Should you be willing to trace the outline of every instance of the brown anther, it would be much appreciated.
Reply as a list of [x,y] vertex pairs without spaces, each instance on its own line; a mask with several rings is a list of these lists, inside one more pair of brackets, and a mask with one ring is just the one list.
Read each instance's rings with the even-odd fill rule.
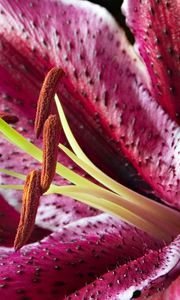
[[50,115],[46,121],[43,130],[43,151],[42,166],[41,177],[41,181],[42,193],[46,192],[49,188],[54,176],[56,167],[57,158],[58,150],[58,146],[60,139],[60,128],[59,117],[56,115]]
[[1,118],[6,122],[10,124],[14,124],[18,122],[19,120],[17,116],[9,114],[10,113],[0,112],[0,118]]
[[48,72],[47,76],[46,76],[41,89],[38,101],[36,114],[35,123],[35,133],[37,138],[38,138],[40,134],[44,124],[50,113],[52,101],[56,92],[57,86],[59,80],[64,74],[63,70],[60,68],[54,67]]
[[27,175],[24,187],[22,201],[22,206],[20,220],[17,231],[14,243],[14,247],[16,251],[17,250],[21,248],[27,241],[31,235],[32,232],[34,227],[35,219],[39,203],[40,196],[41,196],[40,175],[40,171],[38,170],[33,170]]

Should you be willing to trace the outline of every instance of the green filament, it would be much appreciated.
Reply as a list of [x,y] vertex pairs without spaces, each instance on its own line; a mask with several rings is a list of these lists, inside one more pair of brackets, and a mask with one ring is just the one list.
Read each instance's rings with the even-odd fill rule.
[[[180,230],[179,213],[170,208],[166,207],[132,191],[117,182],[104,173],[93,164],[85,154],[78,144],[70,128],[63,110],[57,95],[55,95],[55,100],[62,126],[67,139],[74,153],[60,143],[59,147],[66,155],[88,174],[105,187],[102,187],[81,176],[59,163],[57,162],[56,173],[73,184],[74,185],[60,186],[54,185],[52,184],[46,194],[55,193],[70,197],[103,211],[108,212],[135,226],[160,239],[170,241],[172,234],[178,234]],[[14,129],[1,119],[0,120],[0,131],[4,138],[24,151],[40,162],[42,161],[42,151],[26,139]],[[24,175],[10,170],[2,169],[1,167],[0,172],[22,180],[26,179]],[[13,189],[22,190],[24,185],[13,184],[5,185],[1,184],[0,188],[7,189]]]

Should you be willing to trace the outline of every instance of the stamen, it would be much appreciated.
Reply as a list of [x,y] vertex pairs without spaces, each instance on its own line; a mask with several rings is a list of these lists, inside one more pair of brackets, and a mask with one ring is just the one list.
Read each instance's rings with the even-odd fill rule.
[[7,175],[20,179],[24,180],[26,177],[26,176],[20,173],[10,170],[2,168],[0,168],[0,172],[1,172]]
[[[114,181],[96,167],[96,169],[87,164],[76,156],[67,148],[64,145],[60,144],[60,149],[62,149],[65,154],[80,167],[85,170],[87,174],[91,175],[95,180],[104,185],[108,189],[112,190],[111,195],[111,201],[113,201],[113,197],[115,197],[118,195],[125,200],[124,206],[129,202],[130,206],[128,209],[132,210],[134,205],[138,207],[138,213],[140,214],[141,209],[147,212],[146,218],[153,217],[152,219],[153,221],[156,214],[157,219],[164,217],[168,219],[171,212],[173,216],[171,223],[178,225],[179,224],[179,214],[171,208],[164,206],[156,202],[129,189]],[[111,192],[103,188],[97,187],[102,191],[107,193]],[[88,193],[91,188],[89,185]],[[143,212],[145,218],[146,212]],[[148,212],[147,210],[148,206]]]
[[40,171],[34,170],[27,175],[26,181],[24,186],[22,202],[22,207],[20,220],[17,231],[14,243],[14,247],[16,251],[17,250],[21,248],[27,241],[31,235],[34,225],[37,211],[41,194],[40,179]]
[[42,192],[45,193],[49,188],[54,176],[56,168],[58,149],[58,145],[60,138],[60,125],[59,120],[57,115],[50,115],[46,121],[44,126],[43,133],[43,154],[42,163],[41,180],[41,184]]
[[[179,213],[174,210],[153,201],[126,188],[105,174],[92,163],[79,146],[70,128],[57,95],[54,96],[62,127],[73,152],[64,146],[60,144],[59,147],[76,165],[83,169],[97,181],[101,184],[100,186],[93,182],[83,177],[59,163],[56,166],[58,144],[60,137],[59,117],[55,115],[49,115],[49,108],[47,111],[47,116],[44,118],[42,105],[41,107],[42,115],[40,112],[40,122],[41,128],[44,127],[43,134],[43,152],[37,147],[27,140],[0,118],[0,131],[3,137],[36,159],[41,162],[43,155],[42,172],[34,171],[29,174],[26,180],[23,197],[23,205],[20,222],[15,242],[15,249],[22,247],[30,236],[33,227],[39,199],[42,193],[46,192],[46,194],[55,193],[70,197],[99,209],[115,215],[129,223],[138,227],[158,238],[169,241],[174,235],[179,233]],[[72,184],[71,186],[58,186],[51,184],[56,169],[57,174],[61,176]],[[4,173],[23,180],[23,175],[13,171],[0,169]],[[22,189],[22,185],[0,185],[0,188],[5,188]],[[33,172],[35,172],[35,178],[33,179]]]
[[18,122],[19,120],[17,116],[9,114],[9,113],[0,112],[0,118],[1,118],[5,121],[10,124],[14,124]]
[[35,133],[37,138],[38,138],[40,134],[44,124],[50,113],[51,105],[53,99],[56,91],[58,82],[59,80],[64,74],[63,70],[61,68],[53,67],[48,73],[43,83],[40,93],[38,101],[36,114],[35,123]]
[[16,190],[23,190],[23,185],[13,184],[7,184],[9,185],[4,184],[0,184],[0,189],[7,189],[11,190],[9,189]]
[[76,155],[80,158],[85,162],[90,165],[95,167],[94,165],[85,154],[82,150],[78,143],[77,142],[71,130],[65,115],[63,109],[63,108],[59,99],[56,93],[54,99],[54,100],[56,104],[57,110],[59,114],[59,116],[63,130],[67,139],[69,143],[69,144]]

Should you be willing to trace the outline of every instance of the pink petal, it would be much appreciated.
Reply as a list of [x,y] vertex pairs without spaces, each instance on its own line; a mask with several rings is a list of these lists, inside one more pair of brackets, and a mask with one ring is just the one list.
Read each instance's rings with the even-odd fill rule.
[[[44,228],[54,231],[58,231],[61,227],[79,219],[82,218],[98,214],[100,213],[98,211],[88,206],[67,197],[59,195],[49,195],[47,196],[43,196],[41,197],[36,220],[36,224]],[[36,162],[29,156],[23,153],[15,147],[6,142],[0,138],[2,155],[0,159],[1,159],[1,167],[21,172],[24,174],[35,168],[40,168],[40,164]],[[1,190],[1,193],[8,203],[14,207],[19,211],[21,207],[22,191],[10,190]],[[1,183],[8,184],[23,184],[23,182],[10,176],[5,175],[0,173]],[[60,157],[61,164],[62,163],[70,168],[75,168],[74,163],[70,162],[61,152]],[[58,185],[63,185],[68,183],[63,179],[58,176],[56,179]],[[14,231],[17,227],[17,223],[13,223]],[[84,172],[80,171],[76,168],[79,173],[83,176]]]
[[[34,141],[33,121],[35,112],[36,102],[40,87],[40,81],[42,81],[43,76],[37,75],[37,70],[28,63],[27,59],[17,53],[13,47],[1,38],[1,43],[3,40],[3,53],[1,53],[1,57],[3,57],[3,63],[7,65],[10,64],[12,69],[8,70],[1,66],[0,72],[2,80],[0,87],[0,93],[2,98],[0,104],[0,111],[7,111],[20,117],[19,122],[14,127],[24,136],[32,141]],[[38,211],[37,220],[37,224],[42,227],[56,231],[62,226],[84,217],[97,214],[96,210],[92,209],[87,206],[66,197],[51,195],[47,197],[42,197]],[[26,175],[29,171],[35,168],[39,168],[40,164],[26,154],[7,142],[0,136],[1,150],[0,162],[1,168],[5,168],[19,172]],[[20,210],[21,204],[22,192],[2,190],[1,192],[6,200],[17,209]],[[0,173],[1,183],[8,184],[22,184],[22,181],[21,181]],[[61,153],[61,162],[70,168],[75,168],[75,165],[71,162]],[[58,185],[66,184],[65,180],[58,178]],[[14,224],[14,234],[18,223]],[[82,177],[84,174],[81,170]],[[41,148],[41,142],[39,144]]]
[[[43,79],[43,76],[37,72],[36,68],[29,64],[27,58],[20,54],[6,41],[2,37],[0,41],[3,45],[3,51],[0,50],[1,58],[0,65],[0,75],[2,79],[0,86],[0,95],[1,99],[0,104],[0,111],[7,111],[18,116],[20,119],[18,123],[13,126],[24,136],[37,144],[34,133],[33,126],[33,122],[38,95],[40,88],[40,84]],[[42,197],[38,211],[37,220],[37,224],[52,231],[56,231],[62,226],[72,221],[78,220],[79,218],[97,214],[96,210],[92,209],[87,206],[66,197],[59,197],[51,195],[47,197]],[[1,145],[0,150],[0,164],[1,168],[6,168],[26,175],[31,170],[35,168],[40,168],[40,164],[25,153],[7,142],[0,136],[0,141]],[[6,200],[18,210],[20,210],[21,204],[22,192],[2,190],[3,195]],[[21,181],[0,173],[0,177],[1,183],[8,184],[22,184],[22,181]],[[75,168],[75,165],[61,153],[60,157],[60,161],[69,168]],[[66,181],[58,177],[58,184],[61,185],[67,184]],[[84,172],[77,170],[76,171],[81,173],[84,177]],[[38,145],[41,147],[41,140]],[[13,227],[16,229],[17,224]]]
[[[21,53],[27,56],[32,65],[41,70],[43,61],[45,67],[56,64],[62,66],[68,76],[64,82],[65,90],[61,86],[60,91],[67,109],[72,110],[73,116],[81,116],[91,128],[95,128],[99,136],[107,141],[111,138],[111,149],[116,153],[121,149],[126,155],[146,181],[153,187],[157,195],[172,206],[179,207],[180,187],[179,175],[178,144],[180,129],[168,117],[150,96],[147,90],[149,79],[143,65],[135,55],[132,48],[128,43],[122,32],[114,21],[104,9],[84,1],[57,1],[43,3],[35,0],[31,6],[26,2],[22,1],[18,5],[14,2],[8,4],[2,0],[1,4],[3,12],[1,20],[1,32],[12,45]],[[86,142],[90,152],[99,150],[95,142],[90,144]],[[111,161],[104,156],[102,160],[105,164],[111,165]],[[42,55],[47,58],[46,62],[42,60]],[[14,19],[14,10],[17,14]],[[80,128],[74,128],[76,132]],[[114,162],[117,162],[115,154]]]
[[[25,246],[21,251],[15,253],[5,248],[1,248],[1,254],[2,262],[0,266],[0,273],[2,277],[1,293],[1,297],[17,299],[30,297],[34,299],[56,299],[60,297],[64,297],[65,293],[70,294],[73,289],[82,287],[85,283],[94,280],[94,276],[98,276],[113,268],[117,264],[122,265],[145,254],[148,248],[156,250],[160,247],[160,244],[143,235],[138,231],[134,230],[129,226],[123,225],[108,217],[103,221],[103,215],[78,221],[66,226],[59,232],[49,237],[40,243],[29,246]],[[55,64],[60,62],[59,57],[58,46],[53,38],[53,27],[48,28],[43,41],[44,32],[39,28],[40,22],[44,22],[42,29],[50,22],[48,14],[51,12],[55,20],[59,20],[59,16],[62,11],[62,2],[51,2],[43,3],[34,1],[30,3],[21,1],[17,4],[12,2],[15,7],[11,8],[11,3],[1,1],[10,12],[13,17],[7,18],[1,28],[5,25],[7,30],[5,34],[6,38],[13,46],[17,50],[27,56],[30,63],[31,74],[35,74],[35,80],[39,86],[38,72],[43,74],[42,65],[48,68]],[[64,101],[67,99],[67,106],[69,110],[73,107],[72,113],[76,111],[79,118],[79,105],[70,107],[71,102],[67,98],[69,91],[72,99],[80,99],[82,104],[86,100],[78,95],[80,91],[74,92],[74,87],[77,83],[75,78],[66,81],[67,90],[61,91],[64,96]],[[105,121],[103,124],[109,124],[106,108],[100,105],[99,110],[104,117]],[[71,64],[76,66],[76,62],[72,63],[70,58],[70,65],[66,65],[66,60],[62,65],[66,66],[67,74],[72,74]],[[96,110],[96,105],[89,101],[90,105],[84,104],[87,108],[87,112]],[[89,99],[90,95],[93,91],[88,88],[85,79],[85,90]],[[15,26],[16,32],[19,36],[19,41],[15,34],[11,35],[12,24]],[[34,100],[29,92],[28,99],[25,100],[27,104]],[[35,54],[31,55],[32,48],[27,47],[28,43],[31,47],[36,46]],[[48,53],[50,56],[50,62],[42,59],[41,52],[48,60]],[[135,86],[133,86],[136,97],[139,92],[134,81]],[[33,73],[31,67],[34,66],[39,71]],[[15,77],[22,72],[13,73],[11,68],[11,72]],[[28,10],[28,15],[31,20],[24,18]],[[45,12],[44,17],[38,18],[44,10]],[[15,15],[14,12],[18,9],[23,10]],[[52,46],[51,50],[47,50],[48,43]],[[31,16],[32,9],[35,5],[36,9],[33,9],[34,13]],[[20,83],[24,76],[26,75],[20,75]],[[79,88],[84,79],[76,86]],[[58,208],[56,204],[54,206],[56,213]],[[90,125],[94,124],[91,120],[88,121]],[[66,42],[67,36],[61,40]],[[23,90],[20,95],[26,95]],[[23,5],[27,6],[24,12]],[[31,27],[37,27],[36,31]],[[139,70],[139,76],[141,79],[141,73]],[[46,201],[52,201],[49,197]],[[110,130],[109,136],[113,135]],[[115,116],[113,122],[117,121]],[[55,22],[54,30],[57,27]],[[30,82],[33,77],[30,75]],[[52,5],[51,10],[48,5]],[[35,40],[31,40],[32,35]],[[71,57],[69,51],[67,55]],[[103,77],[102,82],[106,82]],[[41,5],[40,12],[38,10]],[[86,20],[90,19],[91,15]],[[25,27],[22,26],[25,22]],[[83,64],[81,66],[83,71]],[[38,24],[34,23],[35,20]]]
[[[17,51],[15,46],[11,46],[12,38],[8,43],[7,38],[1,36],[0,43],[1,43],[0,52],[0,75],[2,79],[0,87],[0,98],[1,96],[0,107],[0,111],[7,111],[15,114],[20,117],[20,121],[17,125],[17,129],[27,136],[32,129],[29,125],[33,123],[37,98],[43,80],[45,69],[44,63],[46,63],[46,70],[53,66],[42,58],[44,54],[44,49],[41,49],[42,53],[38,56],[36,51],[26,56],[23,54],[27,52],[26,47]],[[116,149],[112,149],[111,143],[98,134],[97,128],[93,128],[92,124],[87,124],[87,118],[77,112],[74,107],[76,100],[79,95],[73,96],[68,94],[66,88],[63,92],[65,101],[68,96],[67,103],[72,99],[71,109],[68,113],[72,127],[76,128],[80,138],[86,151],[90,152],[91,158],[95,160],[104,171],[121,180],[124,184],[142,191],[147,188],[147,184],[143,183],[133,168],[124,157],[120,156]],[[96,147],[90,150],[95,143]],[[33,133],[31,139],[35,139]],[[78,114],[78,118],[74,119]],[[84,131],[84,125],[86,129]]]
[[[8,205],[1,195],[0,196],[0,246],[7,247],[11,247],[13,246],[14,238],[16,233],[16,229],[18,225],[19,219],[19,213],[16,212],[12,207]],[[30,242],[34,242],[40,240],[45,236],[49,235],[50,231],[35,226],[34,230],[31,237]]]
[[152,299],[157,296],[158,297],[163,294],[163,293],[169,286],[172,282],[176,280],[180,273],[180,261],[176,266],[176,267],[172,269],[169,273],[154,280],[148,285],[145,288],[142,292],[140,298],[139,296],[139,300],[149,298],[147,299]]
[[59,233],[55,233],[38,243],[23,247],[22,250],[15,252],[10,249],[4,248],[0,248],[1,259],[0,268],[0,272],[1,280],[0,285],[2,298],[6,298],[18,300],[23,296],[29,297],[33,299],[61,299],[66,295],[70,294],[73,290],[81,288],[87,282],[92,282],[96,277],[101,275],[109,269],[113,269],[117,265],[124,265],[126,262],[144,255],[148,248],[158,249],[161,244],[128,225],[122,223],[114,218],[112,218],[105,214],[93,217],[78,221],[61,229]]
[[168,1],[159,1],[147,0],[143,1],[129,0],[124,0],[123,11],[126,16],[128,25],[129,25],[135,35],[136,43],[138,49],[145,62],[151,77],[153,93],[157,100],[169,114],[174,119],[178,122],[180,121],[180,104],[179,100],[180,96],[180,87],[179,83],[180,69],[180,59],[179,54],[180,50],[179,46],[180,32],[179,33],[180,22],[179,18],[180,12],[180,4],[178,0]]
[[180,235],[175,241],[168,246],[159,251],[150,251],[142,257],[139,258],[120,267],[118,267],[114,270],[107,273],[92,283],[83,288],[79,291],[66,298],[67,300],[80,299],[96,299],[100,300],[107,299],[118,299],[129,300],[133,296],[137,295],[137,291],[141,291],[148,283],[167,273],[176,266],[176,265],[180,260],[180,255],[179,251],[180,243]]
[[154,296],[147,299],[151,300],[149,299],[156,300],[167,300],[165,299],[172,300],[178,300],[180,295],[180,275],[170,286],[168,289],[163,292],[159,293],[158,293]]

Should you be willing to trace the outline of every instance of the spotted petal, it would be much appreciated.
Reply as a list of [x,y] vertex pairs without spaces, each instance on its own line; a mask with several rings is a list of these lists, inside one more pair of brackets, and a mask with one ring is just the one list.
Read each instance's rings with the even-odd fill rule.
[[[147,73],[113,20],[106,11],[85,2],[69,1],[34,1],[30,2],[24,1],[14,2],[0,0],[1,12],[0,25],[1,39],[1,74],[5,74],[2,86],[3,106],[7,100],[13,100],[7,106],[14,105],[18,96],[22,97],[26,108],[19,108],[28,119],[28,109],[35,100],[45,70],[56,64],[63,66],[67,74],[64,85],[60,87],[59,92],[66,106],[72,124],[78,124],[76,131],[83,128],[93,128],[94,136],[105,140],[105,147],[110,137],[117,143],[121,135],[121,147],[137,168],[152,185],[159,194],[164,196],[167,201],[177,201],[178,197],[171,198],[178,190],[177,158],[170,158],[172,152],[176,146],[176,140],[179,133],[177,128],[154,102],[147,90],[149,83]],[[143,278],[149,282],[160,274],[162,264],[166,261],[158,251],[162,244],[150,238],[141,232],[106,215],[101,215],[78,221],[74,221],[72,212],[71,219],[75,222],[62,228],[59,232],[52,235],[38,243],[26,246],[19,252],[14,253],[12,249],[0,248],[1,262],[0,266],[1,282],[0,288],[2,297],[16,299],[29,297],[38,299],[64,297],[65,293],[70,294],[76,288],[82,288],[85,284],[96,280],[96,276],[106,273],[107,269],[114,269],[117,263],[121,275],[120,266],[127,272],[127,266],[131,267],[134,259],[144,267],[143,257],[149,248],[153,251],[145,256],[145,262],[155,261],[155,257],[160,259],[160,269],[156,272],[151,265],[148,275]],[[175,244],[169,248],[175,256],[174,261],[170,262],[164,272],[173,268],[178,259],[176,249],[179,245]],[[159,176],[159,170],[153,166],[155,162],[161,165],[162,176],[167,173],[167,169],[172,166],[173,172],[165,178],[164,182]],[[146,129],[153,132],[151,148],[144,153],[147,142]],[[169,152],[165,161],[161,162],[159,157],[163,157],[162,148],[162,139]],[[150,164],[141,165],[145,156],[154,151],[154,155]],[[112,154],[119,153],[119,149],[108,142]],[[99,150],[99,143],[92,143],[93,139],[88,139],[87,148],[92,144]],[[42,218],[43,222],[55,229],[55,223]],[[76,202],[71,201],[68,208],[74,203],[75,218],[78,214]],[[153,117],[155,113],[162,118],[157,125]],[[58,211],[58,199],[55,199],[54,212]],[[100,88],[97,80],[93,83],[96,74],[99,74]],[[76,25],[79,30],[74,39],[74,29]],[[137,277],[140,281],[139,288],[143,288],[142,278]],[[107,71],[102,66],[103,62],[107,63]],[[142,125],[146,127],[144,132],[139,131]],[[142,112],[148,117],[145,123]],[[100,37],[104,43],[105,47],[101,47]],[[127,120],[134,118],[134,125]],[[161,134],[158,128],[160,124],[163,129]],[[140,103],[141,110],[138,114],[137,108]],[[31,107],[31,115],[33,119],[34,109]],[[131,283],[132,290],[138,286]],[[80,56],[82,49],[86,57]],[[165,128],[169,126],[169,130],[165,135]],[[104,161],[108,164],[108,159],[104,156]],[[133,101],[129,108],[129,99]],[[47,199],[48,206],[52,198]],[[136,154],[136,147],[141,152]],[[105,92],[111,90],[110,96]],[[138,126],[134,128],[136,121],[136,116]],[[85,211],[90,215],[96,213]],[[80,43],[76,43],[78,35]],[[111,74],[114,79],[111,84]],[[134,135],[137,140],[134,145]],[[170,195],[167,190],[171,187]],[[109,47],[109,40],[113,47]],[[30,138],[32,134],[26,133]],[[137,165],[140,157],[141,163]],[[163,185],[158,189],[159,183]],[[91,70],[86,70],[89,65]],[[96,121],[92,120],[96,115]],[[110,159],[109,165],[113,164]],[[82,44],[81,39],[86,42]]]
[[79,291],[66,298],[66,299],[70,300],[74,300],[78,297],[81,299],[85,298],[90,299],[95,297],[95,295],[98,295],[98,299],[120,299],[127,300],[138,297],[143,289],[148,283],[165,274],[171,270],[178,263],[180,259],[179,248],[180,239],[178,237],[175,242],[165,247],[160,251],[151,251],[136,260],[117,268],[111,272],[107,273]]
[[[41,228],[46,228],[53,231],[58,231],[62,226],[82,218],[89,216],[95,215],[99,213],[98,211],[90,207],[67,197],[59,195],[49,195],[47,196],[42,196],[40,200],[40,204],[38,210],[36,222]],[[2,155],[1,156],[1,167],[11,170],[15,170],[23,173],[25,175],[28,170],[32,170],[35,166],[38,168],[41,166],[36,161],[26,154],[22,153],[19,149],[0,138]],[[8,203],[14,207],[19,211],[22,203],[22,191],[10,190],[12,189],[6,190],[1,189],[1,194]],[[0,173],[1,184],[23,184],[23,181],[4,174]],[[12,209],[8,208],[14,212],[8,214],[10,219],[14,219],[13,220],[11,231],[14,231],[11,235],[11,243],[17,227],[19,216],[19,214]],[[61,162],[71,168],[75,168],[74,164],[71,163],[65,156],[66,155],[61,154]],[[68,184],[64,179],[57,177],[56,182],[60,185]],[[21,124],[23,124],[23,128],[27,128],[26,123],[21,120]],[[5,203],[1,208],[2,213],[6,208]],[[81,172],[77,169],[83,177],[84,174],[81,170]],[[19,128],[19,124],[17,127]],[[31,133],[29,136],[31,137]]]
[[[67,75],[59,91],[64,104],[73,116],[78,116],[80,128],[74,127],[75,132],[81,132],[82,124],[87,128],[93,128],[98,141],[105,140],[112,154],[111,159],[107,159],[106,152],[101,152],[99,146],[90,139],[91,143],[83,142],[87,151],[91,153],[116,176],[118,171],[117,164],[121,149],[143,177],[154,189],[156,194],[173,206],[179,207],[179,185],[178,140],[180,132],[176,124],[170,120],[161,107],[157,105],[148,92],[149,84],[149,77],[142,63],[135,54],[132,47],[128,43],[123,33],[112,18],[104,9],[84,1],[60,1],[44,2],[35,1],[30,4],[21,0],[21,6],[15,2],[5,2],[1,0],[1,35],[19,52],[26,56],[31,64],[35,66],[38,71],[42,69],[42,65],[46,68],[55,64],[62,66]],[[125,173],[120,173],[122,179]],[[14,12],[17,13],[14,19]],[[38,20],[41,15],[41,22]]]
[[176,281],[172,283],[169,288],[164,291],[160,293],[157,293],[155,296],[147,298],[150,300],[150,299],[155,300],[163,300],[167,299],[174,300],[178,300],[180,293],[180,276],[175,280]]
[[[7,247],[12,247],[14,240],[15,235],[17,226],[19,221],[19,213],[14,210],[5,200],[0,194],[0,246]],[[52,233],[48,230],[43,229],[36,226],[31,237],[30,242],[38,241],[42,239],[44,237]]]
[[180,13],[180,4],[178,0],[168,1],[156,0],[158,1],[150,0],[137,1],[135,0],[125,0],[123,6],[123,11],[126,16],[128,24],[132,30],[136,40],[136,45],[145,62],[151,77],[153,93],[156,99],[169,114],[172,118],[178,122],[180,122],[180,104],[179,100],[180,96],[180,87],[179,83],[180,77],[180,46],[179,48],[180,33],[179,29],[180,25],[180,21],[179,17]]
[[[83,287],[85,283],[89,283],[94,281],[96,277],[106,273],[108,269],[113,269],[118,266],[126,269],[126,262],[131,264],[131,260],[136,259],[135,264],[139,267],[138,263],[141,262],[144,267],[143,258],[141,258],[149,248],[153,251],[148,255],[157,262],[159,260],[160,267],[166,263],[166,258],[160,257],[167,255],[171,258],[174,254],[174,258],[169,263],[164,272],[173,267],[177,259],[176,247],[176,243],[165,250],[163,250],[162,254],[155,259],[155,255],[162,244],[144,234],[139,230],[135,230],[130,226],[129,226],[105,214],[80,220],[62,228],[59,232],[51,235],[40,242],[30,245],[24,246],[21,251],[15,252],[7,248],[0,248],[1,260],[0,268],[1,280],[1,296],[5,298],[12,297],[16,300],[23,296],[37,299],[63,299],[65,295],[71,294],[73,290]],[[115,277],[110,271],[111,280]],[[167,254],[172,250],[171,256]],[[143,278],[148,277],[144,273]]]
[[[16,49],[1,36],[0,41],[1,45],[0,52],[1,61],[0,59],[0,111],[7,112],[19,116],[19,122],[13,126],[25,137],[36,143],[33,127],[33,123],[35,114],[36,103],[41,84],[43,80],[43,70],[39,71],[33,65],[29,63],[27,58],[21,53],[17,52]],[[83,217],[97,214],[96,210],[66,197],[62,197],[53,195],[49,195],[48,197],[41,197],[40,205],[38,210],[37,219],[37,224],[42,227],[49,229],[56,232],[62,226]],[[6,141],[0,136],[0,168],[4,168],[21,173],[25,175],[31,170],[35,168],[39,168],[40,164],[31,157]],[[1,191],[1,192],[8,203],[14,206],[19,211],[21,206],[22,192],[10,190]],[[22,180],[17,180],[10,176],[4,175],[0,172],[0,178],[1,184],[23,184]],[[62,154],[61,155],[61,162],[70,168],[75,168],[75,165]],[[65,180],[58,178],[58,184],[62,185],[66,184]],[[17,224],[14,220],[14,234],[16,229]],[[42,146],[39,140],[38,146]],[[80,175],[84,176],[82,170]],[[77,168],[76,172],[80,172]]]

